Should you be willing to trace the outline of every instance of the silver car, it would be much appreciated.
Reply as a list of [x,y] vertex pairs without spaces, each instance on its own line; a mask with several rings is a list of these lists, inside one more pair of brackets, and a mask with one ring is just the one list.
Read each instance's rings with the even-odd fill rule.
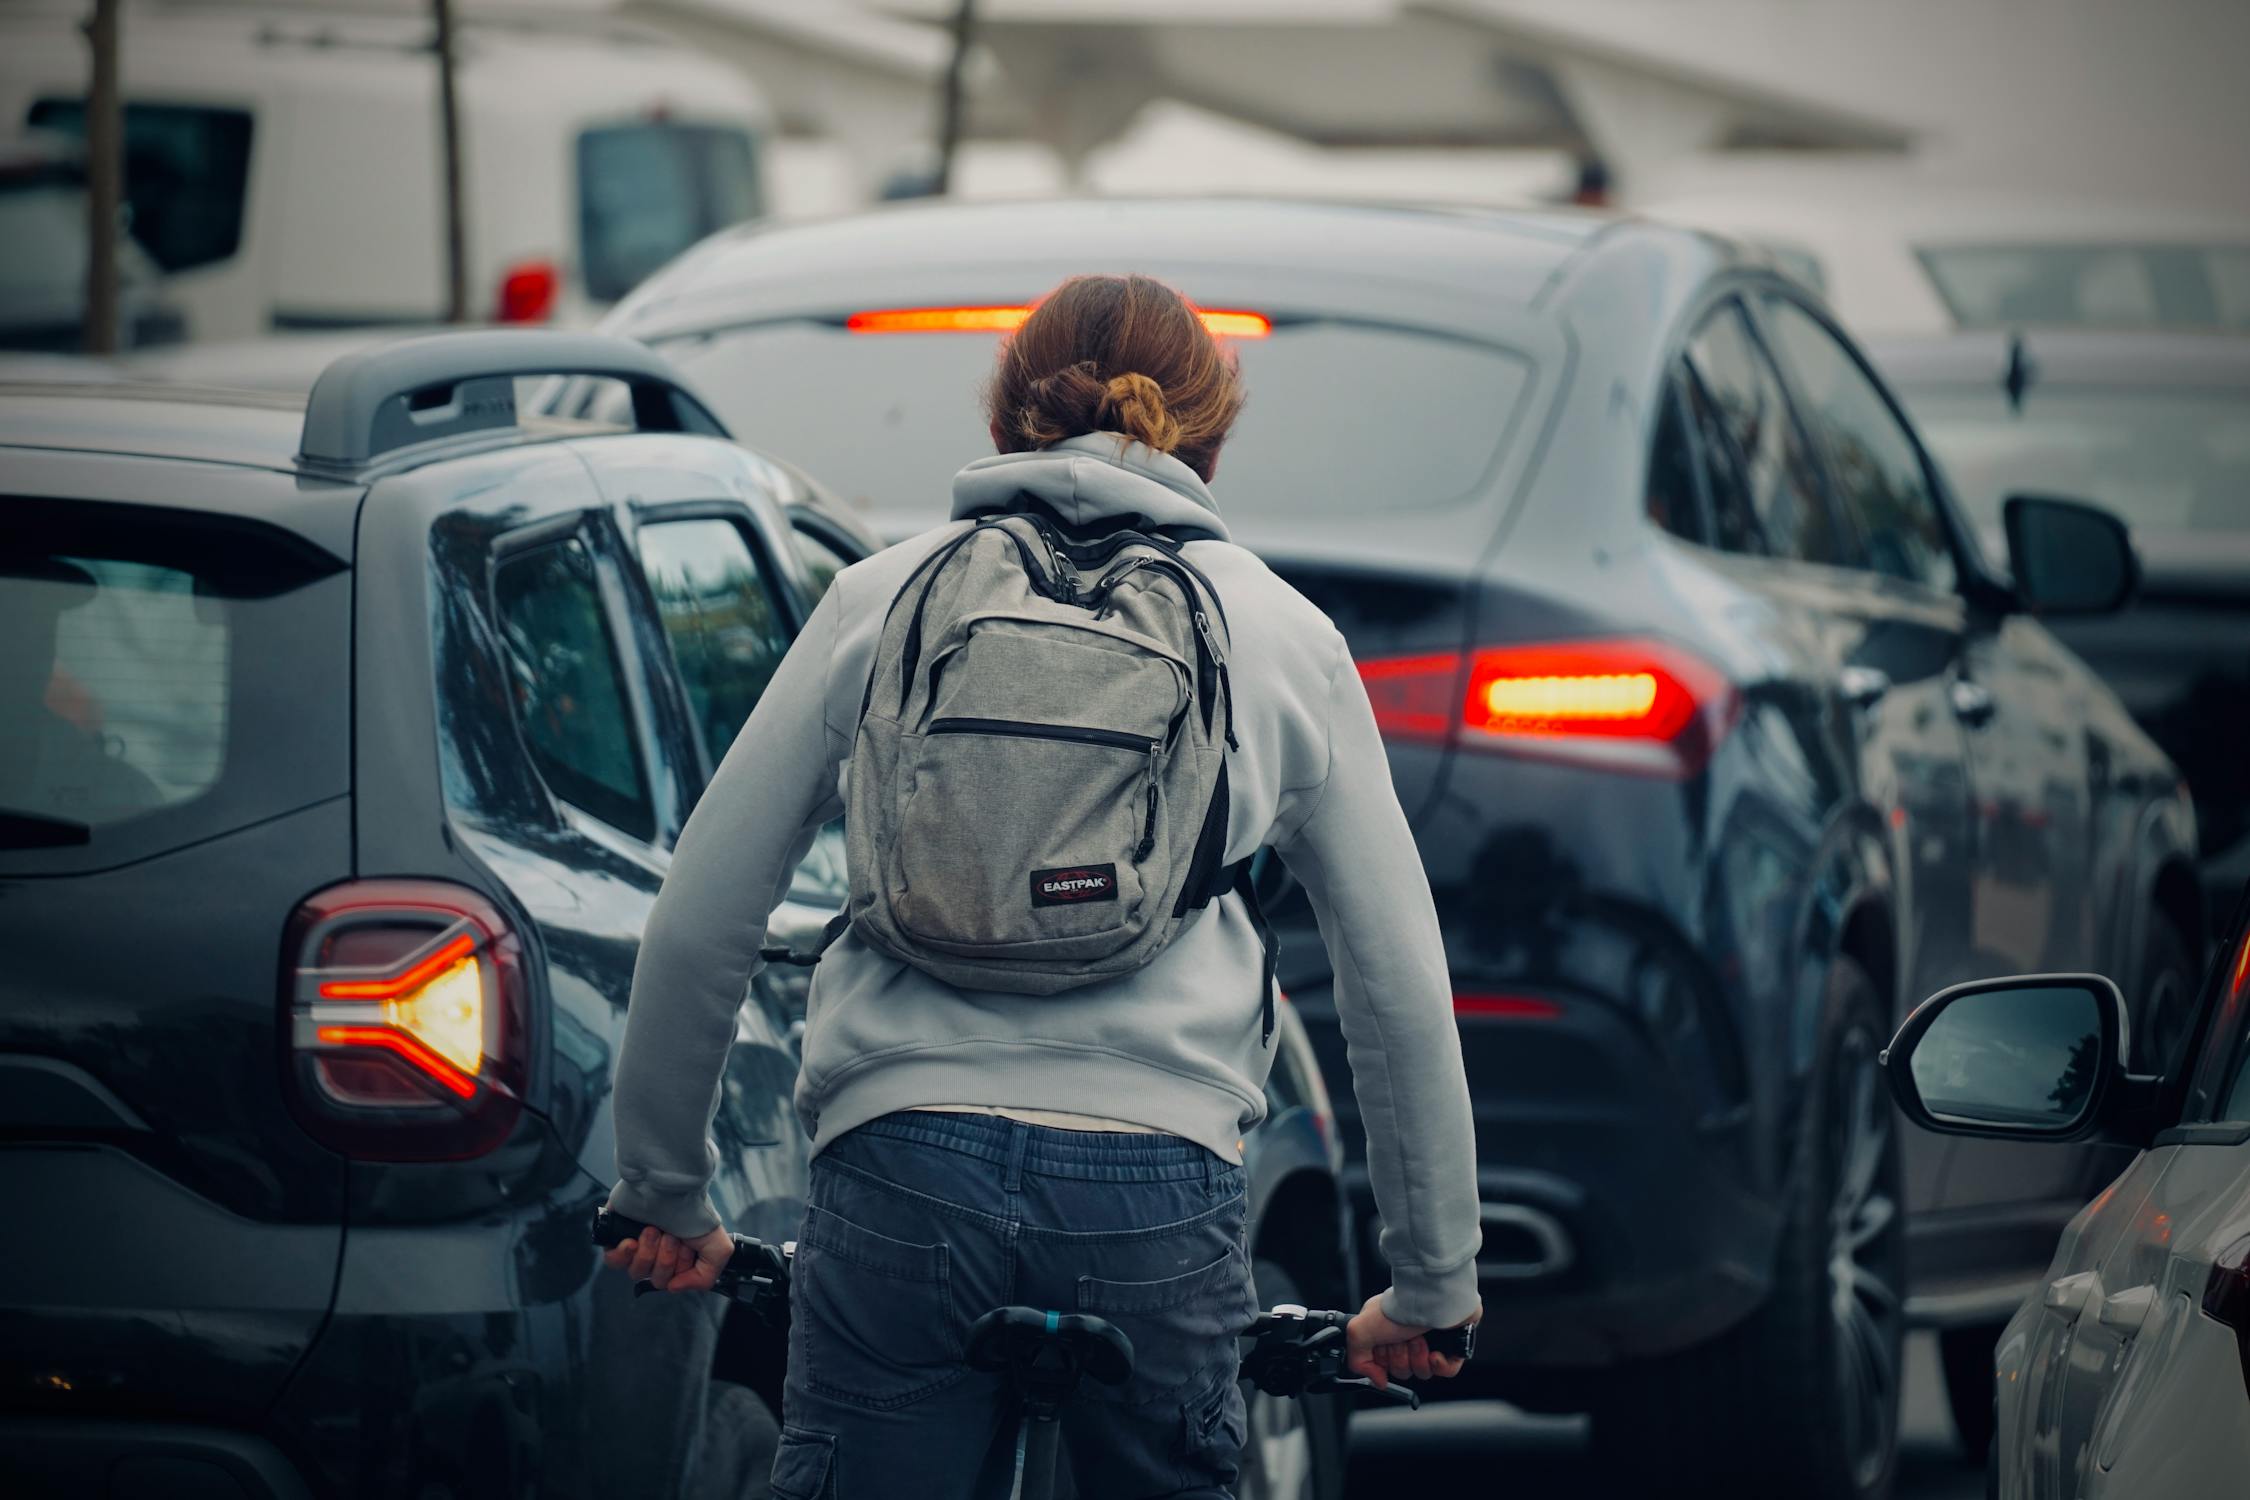
[[2007,1325],[1995,1349],[1997,1430],[1990,1491],[1999,1500],[2209,1500],[2250,1493],[2250,931],[2250,892],[2246,893],[2204,980],[2187,1056],[2164,1075],[2129,1074],[2126,1011],[2116,985],[2100,975],[2040,975],[1978,981],[1938,993],[1911,1014],[1882,1059],[1894,1094],[1909,1120],[1934,1132],[2027,1141],[2095,1140],[2139,1149],[2123,1172],[2067,1225],[2044,1284]]

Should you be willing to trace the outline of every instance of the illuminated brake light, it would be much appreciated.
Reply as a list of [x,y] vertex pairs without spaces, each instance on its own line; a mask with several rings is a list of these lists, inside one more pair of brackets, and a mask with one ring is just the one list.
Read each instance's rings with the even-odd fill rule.
[[291,1041],[291,1107],[310,1134],[349,1155],[390,1160],[458,1159],[491,1150],[513,1129],[529,1079],[529,998],[519,945],[507,920],[478,893],[435,881],[385,880],[346,883],[308,898],[291,921],[286,955],[292,969],[284,998]]
[[468,1098],[474,1095],[477,1085],[474,1078],[453,1065],[448,1059],[407,1032],[387,1027],[359,1026],[319,1026],[316,1035],[320,1044],[334,1046],[369,1046],[396,1053],[460,1098]]
[[1379,729],[1386,738],[1516,751],[1595,763],[1616,770],[1678,775],[1698,770],[1732,722],[1737,697],[1721,673],[1698,657],[1670,643],[1636,638],[1498,647],[1369,661],[1360,668]]
[[1562,1015],[1564,1007],[1552,1000],[1532,996],[1484,994],[1455,994],[1454,1007],[1457,1015],[1504,1019],[1555,1019]]
[[[936,307],[858,311],[847,316],[845,326],[849,332],[872,334],[966,332],[987,333],[1010,333],[1022,325],[1033,310],[1027,305]],[[1270,333],[1271,319],[1260,313],[1245,311],[1200,310],[1199,317],[1214,338],[1264,338]]]

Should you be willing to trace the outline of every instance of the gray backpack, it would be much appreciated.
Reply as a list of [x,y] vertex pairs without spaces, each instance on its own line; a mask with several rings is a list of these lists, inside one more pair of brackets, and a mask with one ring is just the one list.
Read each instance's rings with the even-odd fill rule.
[[846,833],[851,897],[827,941],[849,926],[863,942],[954,986],[1046,996],[1144,968],[1230,884],[1244,891],[1267,951],[1266,1000],[1271,1035],[1272,944],[1244,868],[1226,869],[1227,751],[1234,744],[1223,610],[1207,578],[1181,554],[1180,538],[1129,527],[1087,534],[1040,510],[987,515],[923,560],[893,600],[875,653],[848,775]]

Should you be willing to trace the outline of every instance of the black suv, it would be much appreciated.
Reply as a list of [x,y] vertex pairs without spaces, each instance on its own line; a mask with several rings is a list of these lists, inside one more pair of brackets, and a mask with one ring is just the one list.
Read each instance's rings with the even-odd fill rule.
[[[811,604],[815,583],[789,539],[794,477],[737,445],[646,349],[605,338],[480,333],[411,341],[339,362],[305,403],[124,387],[0,392],[0,1072],[0,1190],[44,1226],[11,1249],[0,1308],[0,1489],[116,1494],[666,1493],[756,1468],[772,1425],[721,1349],[718,1299],[629,1300],[621,1278],[598,1276],[585,1224],[611,1173],[607,1094],[639,932],[682,818]],[[717,1122],[719,1202],[749,1232],[785,1237],[800,1214],[807,1148],[791,1110],[793,997],[764,985],[743,1011]],[[603,374],[629,390],[639,433],[516,422],[512,376],[558,370]]]

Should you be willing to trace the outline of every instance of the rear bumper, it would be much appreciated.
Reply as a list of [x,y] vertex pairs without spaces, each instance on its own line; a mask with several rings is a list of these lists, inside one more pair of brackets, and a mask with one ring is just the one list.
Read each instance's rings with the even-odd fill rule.
[[262,1439],[221,1429],[168,1424],[0,1418],[0,1490],[13,1497],[68,1497],[72,1500],[173,1500],[184,1495],[206,1500],[308,1500],[313,1491],[280,1451]]
[[[1580,1000],[1564,1004],[1559,1015],[1531,1020],[1462,1018],[1477,1135],[1485,1246],[1477,1264],[1486,1313],[1477,1363],[1492,1370],[1595,1370],[1692,1347],[1736,1324],[1760,1304],[1768,1288],[1778,1216],[1773,1205],[1743,1186],[1744,1123],[1695,1125],[1681,1106],[1668,1068],[1633,1024],[1604,1004]],[[1379,1227],[1363,1161],[1353,1161],[1345,1177],[1361,1226],[1360,1246],[1369,1281],[1381,1285]],[[1333,1010],[1325,992],[1296,999],[1321,1051],[1342,1061]]]

